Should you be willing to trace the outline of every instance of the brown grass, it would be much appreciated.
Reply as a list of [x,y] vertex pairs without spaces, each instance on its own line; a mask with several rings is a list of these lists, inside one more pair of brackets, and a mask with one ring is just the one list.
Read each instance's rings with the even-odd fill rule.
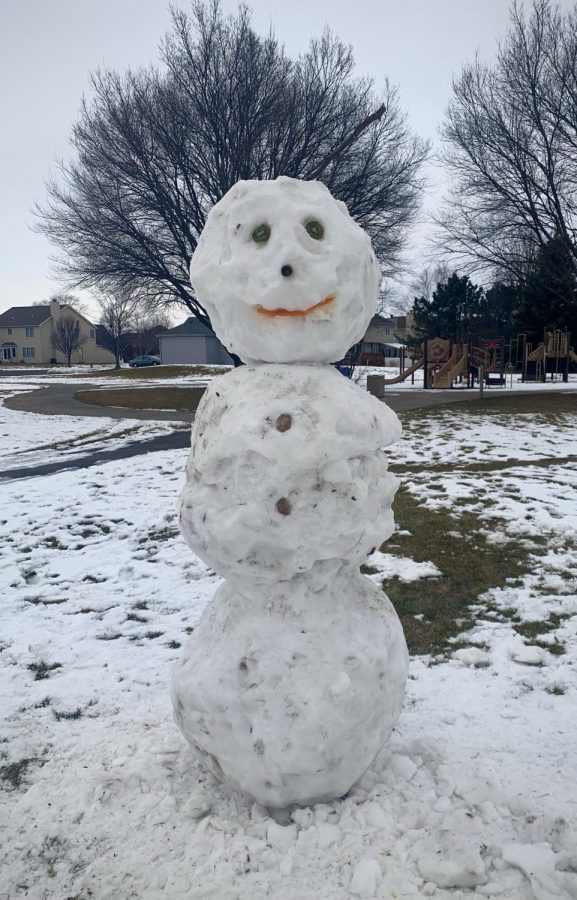
[[123,378],[139,381],[179,378],[189,376],[201,377],[203,376],[210,377],[222,374],[228,371],[228,367],[219,367],[207,365],[172,365],[168,366],[152,366],[136,368],[107,369],[101,370],[95,369],[75,377],[88,379],[101,378]]
[[81,391],[75,393],[75,398],[84,403],[108,407],[119,407],[135,409],[174,410],[190,412],[195,412],[205,389],[204,387],[173,387],[155,386],[147,388],[116,388]]

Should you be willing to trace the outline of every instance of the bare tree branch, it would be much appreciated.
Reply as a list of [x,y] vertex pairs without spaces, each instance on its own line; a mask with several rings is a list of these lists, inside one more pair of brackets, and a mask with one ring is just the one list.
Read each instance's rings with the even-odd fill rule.
[[371,80],[355,78],[352,51],[327,30],[296,60],[290,60],[275,35],[260,36],[252,29],[249,10],[241,6],[235,16],[224,16],[217,2],[194,4],[192,15],[173,9],[171,31],[162,43],[162,67],[126,73],[98,72],[92,76],[92,96],[84,101],[72,134],[72,161],[59,163],[57,176],[48,182],[48,201],[38,209],[38,229],[47,235],[58,250],[57,265],[67,284],[120,295],[137,293],[151,310],[182,304],[208,326],[210,320],[189,286],[188,268],[208,211],[238,179],[268,179],[283,175],[305,178],[317,173],[371,235],[385,275],[395,271],[407,228],[415,219],[422,186],[420,170],[429,147],[412,134],[400,110],[396,90],[387,83],[378,99]]

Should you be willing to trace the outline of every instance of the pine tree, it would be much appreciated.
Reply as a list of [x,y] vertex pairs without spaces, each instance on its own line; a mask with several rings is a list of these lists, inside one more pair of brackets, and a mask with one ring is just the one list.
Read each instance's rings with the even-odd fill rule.
[[543,340],[543,330],[567,329],[577,337],[577,283],[572,262],[565,244],[560,237],[556,236],[541,248],[530,268],[521,295],[517,319],[517,328],[519,332],[524,332],[531,341]]
[[415,299],[413,310],[415,330],[420,340],[436,336],[450,339],[459,342],[466,340],[470,334],[478,330],[483,294],[483,289],[472,282],[467,275],[463,276],[453,273],[445,283],[439,283],[430,301],[424,297]]

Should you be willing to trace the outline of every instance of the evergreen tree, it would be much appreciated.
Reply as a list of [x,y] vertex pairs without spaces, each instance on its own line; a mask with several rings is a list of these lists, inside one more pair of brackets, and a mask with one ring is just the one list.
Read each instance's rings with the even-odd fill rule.
[[542,247],[533,261],[522,289],[517,318],[517,330],[526,334],[529,340],[534,342],[542,340],[544,330],[567,329],[577,337],[577,284],[573,264],[565,243],[560,237],[556,236]]
[[481,301],[478,329],[479,335],[485,338],[503,338],[508,341],[516,335],[517,314],[520,296],[520,287],[516,284],[508,284],[501,282],[496,282],[486,290]]
[[480,318],[483,289],[472,282],[467,275],[463,276],[453,273],[445,283],[439,283],[430,300],[424,297],[415,298],[413,309],[415,331],[418,338],[422,340],[436,336],[459,342],[466,340],[470,334],[477,332]]

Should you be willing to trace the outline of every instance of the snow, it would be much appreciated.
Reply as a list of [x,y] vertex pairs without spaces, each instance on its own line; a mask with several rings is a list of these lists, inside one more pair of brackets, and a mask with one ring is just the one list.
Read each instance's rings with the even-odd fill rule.
[[468,648],[461,648],[454,652],[453,656],[464,665],[476,667],[484,667],[490,665],[490,655],[478,648],[472,647]]
[[[344,203],[335,200],[321,182],[281,177],[272,181],[242,181],[231,188],[209,214],[191,263],[191,279],[197,298],[209,314],[216,333],[227,348],[246,362],[333,362],[342,359],[349,348],[362,339],[376,306],[381,274],[368,237],[349,215]],[[312,224],[322,229],[315,238],[306,228]],[[255,239],[263,227],[268,230],[260,241]]]
[[355,867],[351,881],[349,890],[352,895],[362,898],[371,898],[375,896],[378,884],[382,876],[380,867],[377,859],[366,857],[359,861]]
[[[222,788],[193,756],[172,721],[168,698],[170,669],[186,636],[221,580],[187,550],[177,532],[175,509],[187,451],[160,452],[77,471],[0,484],[0,580],[4,593],[0,609],[0,769],[26,760],[19,789],[0,777],[0,896],[47,900],[52,897],[223,900],[350,900],[354,871],[362,861],[377,860],[375,898],[458,900],[481,897],[509,900],[566,900],[577,894],[577,847],[575,765],[577,754],[577,558],[574,521],[577,487],[575,464],[552,461],[556,441],[561,457],[574,452],[577,415],[555,423],[536,420],[527,441],[527,419],[511,416],[506,457],[517,464],[499,471],[466,471],[461,450],[464,435],[479,450],[476,461],[503,463],[501,438],[493,440],[496,418],[450,413],[406,420],[405,438],[391,449],[391,459],[415,467],[400,477],[424,503],[431,492],[454,515],[474,510],[496,541],[527,540],[530,562],[506,584],[478,598],[477,625],[460,638],[485,647],[491,665],[477,668],[455,659],[412,658],[405,707],[391,738],[347,797],[289,812],[277,821],[266,809]],[[523,644],[512,622],[533,623],[552,614],[561,618],[540,642],[563,642],[565,654],[551,654],[545,667],[515,663],[511,652]],[[32,453],[59,433],[52,419],[3,410],[3,446],[16,438]],[[437,471],[429,463],[442,437],[450,465]],[[61,665],[37,681],[33,664]],[[442,887],[452,879],[478,879],[473,886]],[[541,446],[550,463],[544,468],[534,464]],[[103,422],[85,419],[86,435]],[[491,610],[509,612],[491,620]]]

